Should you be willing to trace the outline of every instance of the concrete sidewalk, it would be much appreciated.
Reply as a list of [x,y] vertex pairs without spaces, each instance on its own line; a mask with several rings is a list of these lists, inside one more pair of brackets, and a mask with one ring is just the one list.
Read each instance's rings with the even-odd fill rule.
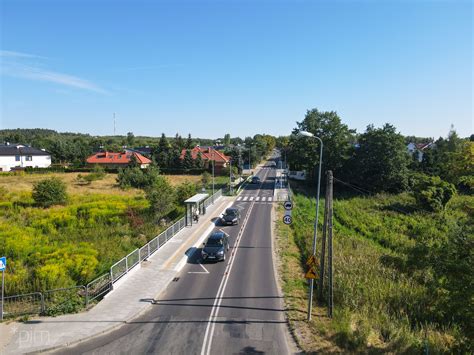
[[110,331],[137,317],[148,309],[152,300],[157,298],[187,262],[186,251],[193,247],[198,247],[215,226],[214,221],[233,201],[236,197],[220,197],[215,204],[208,207],[206,215],[201,217],[199,223],[183,229],[164,245],[137,269],[120,282],[120,286],[115,289],[93,308],[83,313],[53,317],[39,317],[24,323],[14,322],[0,324],[0,354],[25,353],[41,351],[58,348],[80,342]]

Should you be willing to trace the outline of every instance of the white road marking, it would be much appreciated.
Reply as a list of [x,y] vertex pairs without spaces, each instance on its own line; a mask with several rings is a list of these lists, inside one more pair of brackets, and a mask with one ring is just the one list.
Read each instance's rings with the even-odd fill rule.
[[272,202],[272,197],[269,197],[268,200],[270,202]]
[[[252,210],[255,204],[255,200],[251,205],[242,224],[242,226],[237,237],[237,243],[234,247],[236,251],[231,256],[230,260],[225,269],[223,277],[219,286],[217,294],[212,307],[210,316],[207,325],[206,329],[202,348],[201,355],[209,355],[211,348],[213,335],[215,327],[215,321],[218,317],[218,313],[223,297],[227,283],[229,279],[230,273],[237,254],[239,244],[247,223]],[[267,171],[265,175],[268,175],[268,171]]]
[[240,201],[242,198],[240,195],[237,199],[237,201]]
[[257,196],[256,199],[256,201],[259,201],[260,197],[261,196]]
[[249,201],[253,201],[254,197],[252,195],[249,199]]
[[249,196],[245,196],[244,198],[243,196],[243,201],[247,201],[248,197]]
[[205,272],[199,271],[201,272],[188,272],[188,274],[209,274],[209,271],[200,263],[198,264],[201,266],[204,271]]
[[261,201],[264,202],[266,201],[266,197],[263,196]]

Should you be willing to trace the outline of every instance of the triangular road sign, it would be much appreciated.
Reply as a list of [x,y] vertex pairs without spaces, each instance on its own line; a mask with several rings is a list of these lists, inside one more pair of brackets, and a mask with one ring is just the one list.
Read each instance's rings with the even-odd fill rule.
[[316,262],[315,257],[313,254],[307,259],[306,264],[308,266],[316,265]]
[[315,269],[313,266],[311,266],[305,275],[305,278],[310,279],[316,279],[317,277]]

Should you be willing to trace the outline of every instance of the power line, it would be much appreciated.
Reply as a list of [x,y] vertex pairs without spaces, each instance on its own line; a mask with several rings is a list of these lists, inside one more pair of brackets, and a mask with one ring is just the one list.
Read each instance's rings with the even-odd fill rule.
[[[362,194],[367,195],[372,197],[376,195],[376,193],[369,191],[357,186],[352,184],[333,177],[334,180],[353,189],[354,190]],[[397,211],[406,215],[409,215],[409,213],[405,211],[394,206],[391,206],[391,208]],[[424,211],[424,210],[415,206],[410,206],[414,209],[420,211]]]

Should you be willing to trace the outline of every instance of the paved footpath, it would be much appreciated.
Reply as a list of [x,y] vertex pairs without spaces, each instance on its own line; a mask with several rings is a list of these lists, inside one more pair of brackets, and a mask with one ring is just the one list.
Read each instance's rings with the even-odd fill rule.
[[0,324],[0,354],[27,353],[49,350],[80,342],[111,331],[130,321],[146,311],[151,305],[152,300],[157,298],[186,263],[187,259],[204,240],[213,228],[215,219],[231,204],[235,197],[220,197],[215,204],[208,207],[206,215],[202,216],[197,224],[183,229],[163,246],[138,268],[130,273],[119,285],[100,302],[90,310],[82,313],[55,317],[39,317],[23,323],[15,322]]

